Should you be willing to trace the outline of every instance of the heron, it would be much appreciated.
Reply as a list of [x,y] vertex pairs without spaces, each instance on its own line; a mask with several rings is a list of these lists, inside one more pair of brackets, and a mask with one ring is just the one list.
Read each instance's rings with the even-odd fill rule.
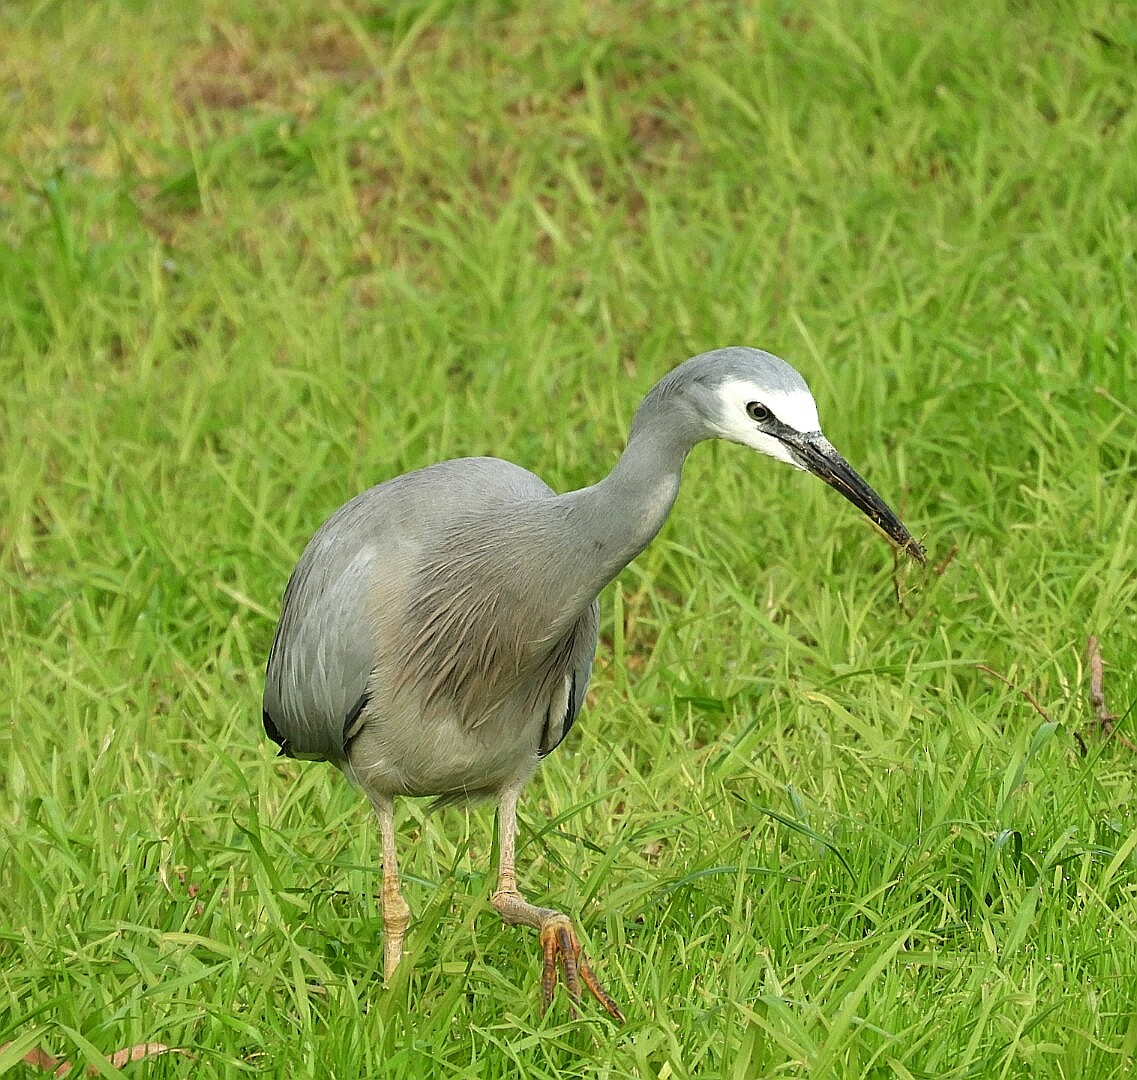
[[685,458],[698,442],[717,439],[738,443],[819,477],[862,511],[898,549],[922,563],[924,551],[894,512],[821,433],[815,401],[800,373],[765,350],[734,346],[703,353],[676,366],[650,389],[635,413],[626,447],[607,476],[591,486],[559,495],[533,472],[504,460],[485,456],[447,460],[396,476],[356,496],[333,513],[308,542],[287,584],[266,668],[263,725],[284,756],[331,761],[367,796],[378,818],[382,851],[381,907],[385,981],[389,983],[402,958],[410,911],[399,885],[394,804],[397,796],[432,796],[442,804],[492,796],[497,804],[499,876],[490,901],[505,923],[535,929],[541,948],[541,1012],[547,1009],[562,981],[574,1016],[586,988],[616,1021],[624,1013],[597,978],[568,915],[527,901],[518,888],[516,862],[518,796],[539,765],[567,736],[582,708],[598,642],[598,594],[657,536],[676,499]]

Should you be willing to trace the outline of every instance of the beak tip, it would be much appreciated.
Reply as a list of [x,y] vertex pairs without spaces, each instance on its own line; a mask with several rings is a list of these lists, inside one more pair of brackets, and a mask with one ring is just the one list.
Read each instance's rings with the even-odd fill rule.
[[811,473],[836,490],[868,517],[896,548],[921,565],[926,565],[926,549],[913,537],[895,513],[819,432],[785,439],[798,466]]
[[925,565],[927,560],[925,547],[911,535],[898,518],[893,524],[895,528],[883,528],[882,530],[895,547],[897,551],[908,556],[918,564]]

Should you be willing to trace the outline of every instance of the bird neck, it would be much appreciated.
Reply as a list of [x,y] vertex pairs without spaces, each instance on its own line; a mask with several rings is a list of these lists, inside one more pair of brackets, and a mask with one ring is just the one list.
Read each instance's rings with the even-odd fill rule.
[[674,428],[638,427],[633,429],[627,447],[608,476],[593,486],[560,497],[567,508],[565,538],[576,562],[576,577],[581,586],[579,601],[588,602],[649,544],[663,526],[677,496],[683,464],[695,440],[677,437]]

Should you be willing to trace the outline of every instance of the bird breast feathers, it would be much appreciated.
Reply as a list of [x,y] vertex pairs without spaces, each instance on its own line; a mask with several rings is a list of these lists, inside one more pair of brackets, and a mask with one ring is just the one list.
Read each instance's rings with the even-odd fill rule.
[[542,587],[540,568],[519,552],[537,550],[504,527],[487,532],[471,525],[437,546],[438,553],[420,565],[406,610],[406,637],[391,650],[398,659],[397,689],[417,692],[425,709],[445,705],[456,707],[465,727],[476,727],[507,700],[521,693],[525,707],[533,707],[568,673],[566,650],[561,646],[575,619],[566,622],[549,590]]

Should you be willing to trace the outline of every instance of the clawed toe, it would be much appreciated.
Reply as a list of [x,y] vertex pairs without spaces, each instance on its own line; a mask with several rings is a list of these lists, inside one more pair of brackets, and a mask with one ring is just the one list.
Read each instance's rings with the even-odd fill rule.
[[559,963],[564,983],[570,999],[570,1014],[575,1018],[582,999],[582,987],[587,988],[613,1018],[622,1023],[625,1019],[624,1014],[596,977],[581,948],[571,921],[565,915],[555,914],[548,918],[539,931],[543,960],[541,980],[542,1002],[542,1014],[546,1011],[553,999],[557,981],[557,968]]

